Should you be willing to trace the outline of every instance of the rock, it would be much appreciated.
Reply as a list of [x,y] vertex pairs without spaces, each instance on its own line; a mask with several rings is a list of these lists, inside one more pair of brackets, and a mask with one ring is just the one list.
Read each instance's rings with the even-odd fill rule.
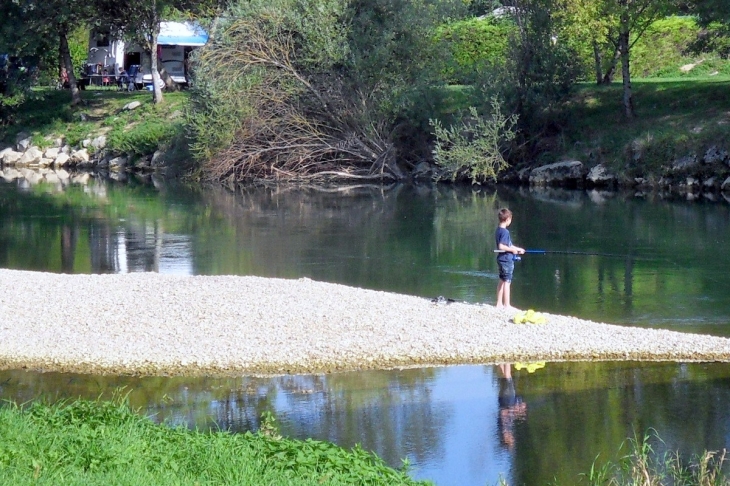
[[81,142],[81,146],[84,148],[88,148],[91,144],[91,139],[85,139]]
[[520,183],[529,183],[530,178],[530,174],[532,170],[532,168],[528,167],[526,168],[520,169],[517,174],[517,181]]
[[1,177],[8,182],[11,182],[23,176],[21,174],[19,171],[14,168],[5,168],[4,171],[0,172],[1,173],[0,177]]
[[29,169],[23,169],[21,172],[25,180],[31,185],[35,185],[39,183],[39,182],[43,180],[43,176],[37,172]]
[[63,169],[59,169],[54,171],[57,176],[61,181],[65,181],[69,179],[70,178],[70,174],[66,171]]
[[77,150],[72,153],[70,157],[70,161],[77,163],[87,163],[91,160],[87,149],[83,149]]
[[124,172],[112,172],[109,177],[113,180],[120,182],[126,182],[128,178],[126,173]]
[[551,164],[533,169],[530,174],[529,179],[529,184],[538,186],[547,185],[568,185],[579,184],[583,182],[584,170],[582,162],[578,161],[565,161]]
[[722,183],[721,188],[721,190],[724,192],[730,192],[730,177],[729,177]]
[[[158,150],[154,152],[149,164],[153,167],[158,167],[164,165],[164,151]],[[426,163],[429,176],[430,178],[431,171],[430,166]],[[421,166],[426,162],[422,162],[419,166]]]
[[55,172],[50,172],[44,175],[44,177],[45,181],[49,183],[56,184],[60,183],[60,179]]
[[22,153],[26,151],[32,144],[32,139],[31,135],[26,132],[20,132],[16,137],[16,150]]
[[38,163],[39,167],[44,168],[48,167],[52,165],[54,161],[54,159],[53,159],[42,157]]
[[[430,179],[433,173],[431,166],[428,162],[422,161],[416,165],[412,172],[412,177],[415,179]],[[152,165],[155,166],[157,161],[158,155],[161,151],[156,151],[152,159]]]
[[83,122],[84,122],[88,121],[88,117],[85,113],[81,113],[79,116],[80,120]]
[[682,185],[683,186],[689,191],[692,191],[700,187],[700,181],[697,179],[693,177],[687,177]]
[[21,157],[16,163],[16,165],[23,166],[39,164],[43,154],[38,147],[33,146],[28,149],[23,153]]
[[718,188],[719,186],[719,180],[714,176],[711,177],[703,181],[702,185],[705,190],[714,190]]
[[86,185],[88,182],[90,178],[90,174],[88,173],[82,173],[80,174],[75,175],[71,178],[71,182],[75,184],[79,184]]
[[55,159],[53,163],[54,168],[55,167],[62,167],[69,163],[70,157],[68,154],[61,152]]
[[58,155],[60,152],[60,147],[52,147],[47,149],[46,149],[44,153],[44,157],[51,159],[55,159]]
[[133,110],[141,106],[141,102],[137,101],[133,101],[125,105],[122,109],[128,111]]
[[91,146],[92,147],[98,151],[105,148],[107,140],[105,135],[101,135],[93,139],[90,144]]
[[617,180],[616,176],[608,171],[608,169],[602,164],[598,164],[591,169],[586,177],[586,181],[590,183],[595,186],[610,186],[616,184]]
[[110,170],[116,172],[120,171],[125,169],[128,163],[127,157],[119,156],[121,157],[116,157],[110,160],[108,165]]
[[721,163],[728,160],[728,153],[726,150],[718,148],[717,146],[711,146],[706,152],[703,158],[703,163],[708,164],[712,164]]
[[688,155],[677,160],[671,165],[671,170],[676,171],[681,171],[690,169],[698,165],[698,163],[696,155]]
[[18,160],[22,157],[22,153],[11,149],[8,151],[3,151],[4,153],[2,159],[3,164],[7,166],[11,166],[16,164]]

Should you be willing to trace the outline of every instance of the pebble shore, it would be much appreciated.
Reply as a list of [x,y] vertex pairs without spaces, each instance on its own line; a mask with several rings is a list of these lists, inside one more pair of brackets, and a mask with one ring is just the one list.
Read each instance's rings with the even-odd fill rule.
[[0,269],[0,368],[108,374],[165,375],[217,375],[311,373],[456,364],[528,361],[641,360],[664,361],[730,361],[730,339],[703,335],[605,324],[546,313],[547,324],[514,324],[514,312],[501,311],[493,306],[460,303],[438,304],[428,299],[300,279],[294,280],[231,276],[175,276],[150,273],[103,275],[66,275]]

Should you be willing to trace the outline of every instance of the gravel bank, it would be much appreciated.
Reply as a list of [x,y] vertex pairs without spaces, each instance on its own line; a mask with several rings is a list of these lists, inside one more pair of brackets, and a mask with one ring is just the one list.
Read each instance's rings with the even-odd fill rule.
[[312,281],[308,279],[291,280],[228,276],[203,276],[187,277],[142,273],[111,275],[70,275],[0,270],[0,369],[25,367],[38,370],[125,374],[208,374],[212,375],[321,372],[430,365],[526,361],[619,360],[730,361],[730,339],[660,330],[624,327],[547,314],[547,325],[514,324],[509,314],[490,306],[458,303],[438,305],[421,298]]

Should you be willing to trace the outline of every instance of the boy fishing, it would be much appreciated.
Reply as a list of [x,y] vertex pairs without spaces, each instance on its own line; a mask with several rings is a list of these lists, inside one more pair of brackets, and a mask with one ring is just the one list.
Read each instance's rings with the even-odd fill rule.
[[499,270],[499,281],[497,289],[497,302],[496,307],[509,310],[513,310],[510,301],[510,290],[514,265],[515,255],[526,253],[524,249],[513,245],[507,228],[512,223],[512,213],[508,208],[503,208],[498,211],[499,224],[495,232],[495,240],[498,252],[497,259]]

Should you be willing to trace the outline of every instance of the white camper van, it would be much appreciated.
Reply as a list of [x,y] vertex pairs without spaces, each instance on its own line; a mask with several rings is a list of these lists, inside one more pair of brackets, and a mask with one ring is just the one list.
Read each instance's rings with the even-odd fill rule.
[[[144,85],[151,85],[152,81],[150,56],[140,47],[134,44],[126,45],[123,40],[115,40],[101,30],[97,29],[90,33],[88,60],[83,68],[82,76],[87,79],[89,84],[103,84],[112,80],[121,70],[134,75],[134,83],[140,87]],[[187,70],[187,59],[193,49],[205,45],[209,36],[198,24],[191,22],[161,22],[158,38],[158,67],[165,70],[176,84],[187,85],[189,81]]]

